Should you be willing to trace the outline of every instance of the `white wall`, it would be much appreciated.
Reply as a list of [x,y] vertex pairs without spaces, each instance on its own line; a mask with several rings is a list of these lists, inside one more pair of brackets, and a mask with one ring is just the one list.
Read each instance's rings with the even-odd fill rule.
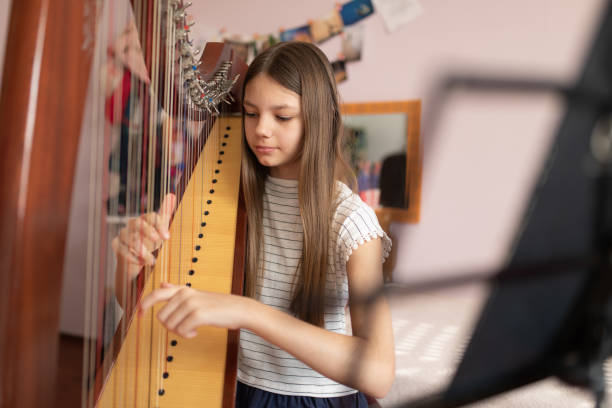
[[[396,280],[407,281],[429,277],[434,273],[454,274],[466,271],[491,269],[503,263],[511,239],[563,106],[550,94],[535,97],[494,95],[454,94],[446,103],[435,131],[427,124],[423,125],[424,159],[421,222],[416,225],[393,224],[392,230],[399,255],[394,275]],[[375,14],[365,20],[362,61],[348,64],[348,80],[339,86],[342,99],[346,102],[422,99],[425,114],[432,111],[431,90],[443,74],[450,72],[475,72],[538,77],[570,82],[578,73],[603,4],[603,0],[463,0],[459,1],[421,0],[425,14],[392,34],[386,31],[380,15]],[[226,0],[214,4],[196,3],[190,8],[202,33],[224,27],[231,33],[251,34],[275,31],[280,27],[291,28],[324,14],[335,6],[333,1],[313,0],[308,2],[267,0],[254,1]],[[336,38],[321,45],[331,60],[340,52],[340,41]]]

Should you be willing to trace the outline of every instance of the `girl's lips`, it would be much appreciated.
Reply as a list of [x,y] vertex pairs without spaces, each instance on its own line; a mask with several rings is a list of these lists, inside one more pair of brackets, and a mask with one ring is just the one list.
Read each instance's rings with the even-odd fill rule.
[[273,147],[261,146],[256,146],[256,150],[261,153],[270,153],[272,152],[277,149]]

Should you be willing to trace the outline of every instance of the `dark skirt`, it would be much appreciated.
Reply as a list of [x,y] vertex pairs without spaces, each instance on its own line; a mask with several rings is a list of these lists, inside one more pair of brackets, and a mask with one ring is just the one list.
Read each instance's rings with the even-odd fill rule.
[[368,404],[365,395],[361,392],[339,397],[326,397],[322,398],[318,397],[285,395],[268,392],[242,383],[238,381],[237,386],[236,401],[235,408],[283,408],[287,407],[306,408],[367,408]]

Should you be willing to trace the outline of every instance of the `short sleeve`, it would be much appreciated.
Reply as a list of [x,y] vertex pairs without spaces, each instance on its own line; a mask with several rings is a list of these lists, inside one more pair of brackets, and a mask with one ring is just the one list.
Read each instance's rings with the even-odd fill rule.
[[351,204],[351,210],[346,216],[342,222],[338,232],[337,249],[341,259],[346,263],[353,251],[366,242],[381,237],[383,257],[381,262],[385,261],[390,253],[392,244],[391,240],[383,230],[380,225],[373,209],[364,203],[357,197]]

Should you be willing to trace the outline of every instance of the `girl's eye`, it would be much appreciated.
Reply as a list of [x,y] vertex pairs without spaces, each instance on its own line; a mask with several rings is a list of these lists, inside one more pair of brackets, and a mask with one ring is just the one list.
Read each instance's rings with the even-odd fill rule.
[[288,121],[292,119],[292,117],[288,116],[277,116],[277,119],[281,121]]
[[255,117],[257,114],[256,113],[246,112],[245,111],[245,116],[248,117]]

